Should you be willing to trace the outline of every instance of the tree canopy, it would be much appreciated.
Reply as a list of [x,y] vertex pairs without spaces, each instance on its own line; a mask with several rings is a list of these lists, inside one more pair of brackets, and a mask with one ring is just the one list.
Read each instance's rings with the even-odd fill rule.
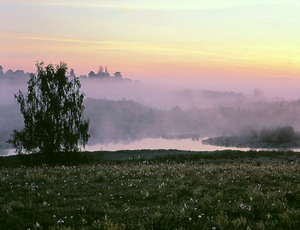
[[83,107],[84,94],[80,91],[81,85],[79,79],[74,76],[71,80],[66,76],[67,70],[67,64],[63,62],[55,66],[51,64],[45,66],[42,62],[36,64],[37,70],[36,74],[32,74],[28,83],[28,91],[26,96],[20,91],[15,96],[17,102],[20,106],[20,110],[24,119],[24,128],[20,131],[14,130],[11,139],[7,142],[12,143],[18,153],[42,152],[44,153],[67,152],[72,152],[80,150],[80,146],[85,146],[89,138],[88,130],[89,128],[89,120],[84,118],[84,105]]

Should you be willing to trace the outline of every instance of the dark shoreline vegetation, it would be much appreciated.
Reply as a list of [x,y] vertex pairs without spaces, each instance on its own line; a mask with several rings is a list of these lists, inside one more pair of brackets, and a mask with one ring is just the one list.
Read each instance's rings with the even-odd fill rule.
[[0,156],[0,168],[31,167],[38,167],[43,165],[54,166],[58,166],[62,165],[69,166],[76,165],[99,164],[103,163],[108,164],[124,164],[134,162],[141,162],[145,161],[154,163],[161,162],[173,162],[178,163],[199,162],[203,163],[244,162],[291,162],[300,160],[300,153],[292,151],[258,151],[254,150],[246,151],[233,150],[211,151],[188,151],[172,149],[167,150],[161,149],[153,150],[143,149],[141,150],[128,150],[110,151],[78,152],[43,154],[39,153],[29,154],[22,154],[7,156]]
[[0,192],[0,229],[248,229],[297,229],[300,225],[300,153],[289,151],[231,151],[197,152],[173,150],[135,150],[135,151],[59,153],[46,158],[41,154],[0,157],[0,179],[1,183]]
[[237,136],[223,136],[211,138],[202,141],[203,144],[215,145],[216,146],[235,147],[239,147],[243,148],[245,147],[252,148],[256,148],[277,149],[286,150],[294,148],[300,148],[300,133],[295,131],[293,127],[289,126],[280,126],[273,128],[266,128],[259,130],[261,131],[252,130],[242,133]]

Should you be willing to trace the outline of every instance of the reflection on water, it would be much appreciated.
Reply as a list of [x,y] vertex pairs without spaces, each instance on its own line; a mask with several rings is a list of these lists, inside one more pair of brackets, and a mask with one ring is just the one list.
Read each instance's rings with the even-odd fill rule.
[[[251,149],[249,148],[225,147],[208,145],[202,144],[202,139],[174,139],[152,138],[146,138],[144,139],[128,143],[121,142],[117,143],[111,143],[106,145],[100,144],[90,146],[86,146],[85,151],[101,151],[103,150],[108,151],[127,150],[152,149],[174,149],[192,151],[204,151],[227,150],[236,150],[247,151]],[[16,154],[12,148],[8,150],[0,150],[0,155],[7,156]],[[293,150],[294,151],[300,151],[300,149],[280,149],[283,151]],[[273,150],[271,149],[254,149],[257,150]]]
[[228,149],[235,150],[241,150],[245,151],[250,149],[246,148],[225,147],[206,145],[202,144],[202,139],[173,139],[153,138],[146,138],[144,139],[128,143],[121,142],[117,143],[111,143],[106,145],[100,144],[95,145],[91,146],[87,146],[85,150],[90,151],[106,150],[109,151],[126,150],[149,149],[172,149],[196,151],[207,151],[224,150]]

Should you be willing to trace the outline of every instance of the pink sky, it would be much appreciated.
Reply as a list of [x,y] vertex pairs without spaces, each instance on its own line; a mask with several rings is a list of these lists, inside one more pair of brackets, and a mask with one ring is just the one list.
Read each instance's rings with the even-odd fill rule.
[[63,61],[68,63],[69,68],[74,68],[77,75],[86,74],[92,70],[97,72],[99,65],[108,66],[111,73],[121,71],[124,76],[135,79],[164,78],[188,79],[192,80],[210,77],[218,77],[225,80],[230,77],[249,78],[300,78],[300,2],[292,0],[266,0],[242,1],[230,0],[225,2],[220,0],[204,1],[173,1],[171,5],[169,0],[160,1],[156,0],[143,2],[131,0],[109,2],[105,1],[75,1],[71,4],[67,1],[34,1],[5,0],[0,3],[0,43],[0,63],[5,71],[9,69],[22,69],[29,72],[35,72],[35,62],[42,60],[46,63],[56,63]]

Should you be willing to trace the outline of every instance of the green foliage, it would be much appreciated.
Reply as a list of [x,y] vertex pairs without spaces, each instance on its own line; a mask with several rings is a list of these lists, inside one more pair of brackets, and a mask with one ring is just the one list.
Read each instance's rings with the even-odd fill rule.
[[85,146],[89,137],[88,132],[89,124],[89,120],[84,119],[83,113],[84,109],[83,102],[84,94],[79,91],[81,86],[79,79],[75,77],[71,80],[66,77],[67,67],[66,63],[61,63],[55,66],[51,64],[45,66],[42,62],[36,64],[37,69],[37,73],[31,77],[28,83],[28,92],[25,97],[20,90],[18,95],[15,95],[24,119],[24,129],[20,131],[14,130],[12,137],[8,142],[14,146],[18,153],[39,152],[46,153],[52,153],[64,151],[66,152],[79,151],[79,145]]
[[[209,152],[200,152],[176,150],[122,150],[113,152],[107,151],[85,152],[69,152],[53,153],[49,159],[46,154],[38,153],[27,155],[23,154],[8,156],[0,156],[0,167],[12,167],[14,168],[22,166],[32,167],[35,166],[40,166],[45,164],[50,165],[71,165],[94,164],[104,163],[109,164],[121,164],[125,162],[144,162],[144,161],[156,163],[171,162],[183,163],[192,162],[196,162],[200,164],[214,163],[237,162],[241,163],[246,162],[252,162],[258,165],[269,162],[292,162],[300,160],[300,153],[291,151],[239,151],[229,150]],[[201,192],[200,190],[194,192]]]
[[246,163],[232,162],[224,162],[200,164],[196,162],[150,162],[146,160],[142,162],[125,161],[119,164],[104,163],[75,166],[50,166],[6,168],[0,168],[0,208],[0,229],[114,229],[118,230],[129,229],[298,229],[300,225],[300,208],[299,204],[300,178],[300,168],[299,161],[287,162],[261,162],[260,166],[253,162]]

